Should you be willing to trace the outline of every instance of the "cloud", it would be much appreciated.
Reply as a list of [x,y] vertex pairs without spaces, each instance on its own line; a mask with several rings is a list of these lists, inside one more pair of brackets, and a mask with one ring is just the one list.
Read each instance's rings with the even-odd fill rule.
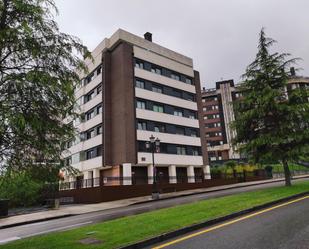
[[289,52],[295,57],[299,57],[303,59],[298,65],[304,69],[300,74],[309,76],[309,49],[308,45],[309,37],[308,27],[309,19],[308,11],[309,7],[309,0],[235,0],[231,1],[223,0],[158,0],[154,1],[142,0],[115,0],[111,1],[93,0],[55,0],[60,13],[56,18],[61,30],[81,38],[84,44],[93,49],[103,38],[108,37],[120,28],[141,36],[148,31],[152,33],[154,42],[193,58],[195,68],[200,72],[203,86],[214,87],[216,81],[233,78],[237,83],[246,67],[254,58],[257,51],[258,34],[262,26],[266,28],[267,35],[278,41],[274,49],[279,52]]

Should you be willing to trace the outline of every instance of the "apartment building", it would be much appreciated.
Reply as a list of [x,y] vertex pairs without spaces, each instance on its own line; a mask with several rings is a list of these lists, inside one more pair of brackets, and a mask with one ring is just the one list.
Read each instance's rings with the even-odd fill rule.
[[[203,114],[206,141],[209,160],[210,164],[217,163],[221,163],[227,160],[234,159],[240,159],[243,157],[232,147],[232,139],[235,134],[230,125],[235,118],[232,102],[236,99],[242,96],[238,89],[239,84],[235,85],[233,79],[216,82],[216,88],[208,89],[203,88],[202,92]],[[288,87],[287,91],[300,87],[301,88],[309,87],[309,77],[297,76],[295,74],[295,70],[291,67],[291,77],[288,82]]]
[[207,145],[208,157],[211,162],[218,161],[224,161],[230,159],[239,159],[239,154],[235,152],[232,146],[233,131],[230,127],[230,123],[235,119],[233,110],[232,101],[238,97],[239,97],[239,93],[238,93],[233,80],[224,80],[216,83],[216,88],[208,89],[203,88],[202,95],[203,110],[204,116],[203,116],[205,132],[206,143]]
[[207,155],[205,134],[202,110],[202,103],[199,74],[193,67],[192,59],[152,42],[152,35],[147,32],[143,38],[120,29],[109,38],[104,39],[92,52],[93,60],[85,59],[89,71],[88,75],[80,74],[81,80],[76,90],[77,108],[82,115],[81,119],[73,120],[68,117],[64,122],[71,122],[77,131],[75,141],[69,141],[63,154],[65,162],[81,172],[76,178],[67,174],[65,180],[70,181],[85,179],[100,179],[95,184],[103,183],[107,185],[114,184],[133,184],[136,180],[151,184],[153,175],[152,154],[146,149],[146,143],[151,135],[161,140],[160,149],[155,155],[156,174],[166,181],[173,183],[185,179],[190,182],[210,177]]

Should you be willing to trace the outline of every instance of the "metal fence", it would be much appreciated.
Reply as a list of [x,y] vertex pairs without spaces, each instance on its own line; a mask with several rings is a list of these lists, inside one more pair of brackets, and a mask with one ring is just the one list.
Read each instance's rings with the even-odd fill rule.
[[[239,182],[251,181],[255,179],[257,180],[267,178],[265,171],[247,172],[245,171],[241,173],[234,173],[230,174],[226,173],[212,174],[208,174],[192,176],[187,176],[183,175],[179,176],[170,176],[158,175],[155,180],[157,184],[170,184],[193,183],[201,183],[206,181],[222,179],[224,180],[231,179],[235,179]],[[78,189],[85,188],[90,188],[102,186],[108,186],[131,185],[146,185],[153,184],[154,178],[145,176],[134,176],[130,177],[105,177],[89,179],[83,179],[75,181],[67,182],[60,182],[60,190]]]

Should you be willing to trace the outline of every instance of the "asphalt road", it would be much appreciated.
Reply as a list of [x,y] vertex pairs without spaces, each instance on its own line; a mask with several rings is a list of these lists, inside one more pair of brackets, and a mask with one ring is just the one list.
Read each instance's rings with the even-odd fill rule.
[[270,187],[284,185],[284,182],[277,182],[275,183],[271,183],[235,189],[226,190],[189,196],[170,199],[156,201],[156,202],[143,203],[121,208],[117,208],[108,210],[95,212],[64,218],[25,225],[4,229],[0,229],[0,245],[14,240],[57,231],[67,230],[91,224],[113,219],[125,216],[142,213],[163,208],[170,207],[182,204],[195,202],[198,201],[213,198],[230,195],[243,192],[247,192]]
[[154,246],[149,247],[155,249],[228,249],[309,249],[309,197],[284,206],[276,207],[270,210],[264,210],[264,213],[257,212],[253,217],[252,214],[229,221],[221,223],[211,227],[202,229],[189,234],[184,235]]

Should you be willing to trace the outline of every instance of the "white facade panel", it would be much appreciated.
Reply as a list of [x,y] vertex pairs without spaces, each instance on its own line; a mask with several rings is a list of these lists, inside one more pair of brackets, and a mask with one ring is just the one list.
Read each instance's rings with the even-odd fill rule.
[[[202,166],[203,164],[203,160],[202,156],[193,156],[181,155],[169,154],[157,153],[153,156],[155,156],[155,165],[159,165],[163,166],[174,165],[178,166],[179,165],[187,166],[191,165],[194,166]],[[138,152],[138,164],[144,164],[142,165],[152,164],[152,154],[150,153],[142,152]]]
[[80,132],[85,131],[93,127],[102,123],[102,113],[101,113],[97,115],[93,118],[89,120],[78,125],[77,128],[79,131]]
[[87,140],[81,142],[75,145],[74,145],[68,149],[72,155],[73,154],[74,154],[81,151],[87,150],[91,148],[102,144],[102,134],[101,134]]
[[133,48],[134,53],[134,57],[150,62],[155,64],[172,70],[186,75],[189,76],[194,77],[194,75],[193,68],[183,64],[171,59],[158,54],[139,47],[135,46]]
[[149,137],[152,135],[158,138],[159,138],[162,143],[166,143],[177,144],[195,146],[201,146],[201,142],[200,137],[193,137],[181,135],[171,134],[155,132],[151,131],[137,130],[137,140],[144,141],[149,141]]
[[158,101],[158,102],[167,104],[175,106],[192,110],[197,111],[197,103],[192,101],[186,100],[171,96],[162,94],[160,93],[154,92],[136,87],[135,90],[135,96],[141,98],[154,101]]
[[196,92],[195,86],[190,84],[187,84],[183,82],[167,77],[157,74],[151,72],[143,69],[137,68],[135,66],[134,72],[135,70],[135,76],[141,78],[151,81],[156,82],[160,84],[168,86],[195,94]]
[[81,171],[85,171],[92,170],[96,168],[102,167],[102,156],[98,156],[100,157],[97,157],[87,160],[74,164],[72,164],[73,167]]
[[86,94],[93,89],[101,82],[102,82],[102,74],[100,74],[94,78],[91,82],[86,85],[81,87],[75,94],[76,99],[77,99]]
[[199,128],[199,122],[197,119],[193,119],[182,117],[172,115],[164,113],[161,113],[143,109],[136,109],[136,118],[141,119],[143,119],[155,121],[166,123],[174,124],[179,125],[190,127]]
[[81,111],[84,112],[88,111],[89,110],[99,104],[102,103],[102,92],[101,92],[92,99],[86,103],[81,106]]

